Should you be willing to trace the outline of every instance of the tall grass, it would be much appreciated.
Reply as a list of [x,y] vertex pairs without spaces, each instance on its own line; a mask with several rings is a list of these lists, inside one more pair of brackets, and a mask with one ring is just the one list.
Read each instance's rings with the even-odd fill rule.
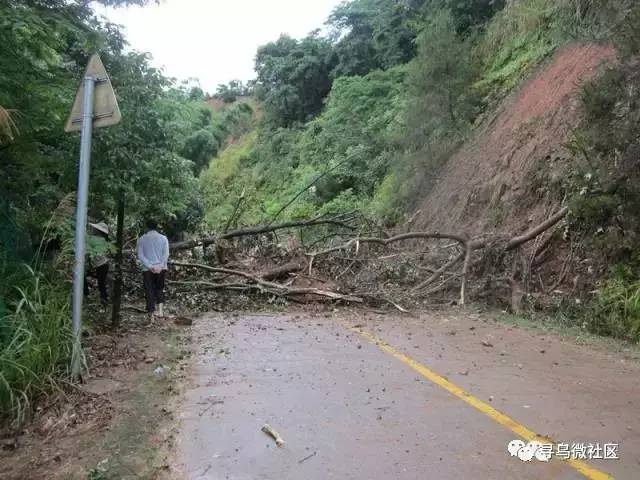
[[606,281],[597,292],[592,304],[592,313],[587,319],[587,326],[595,333],[627,339],[636,342],[640,341],[640,281],[628,282],[621,278],[614,277]]
[[503,10],[497,14],[489,24],[479,43],[477,53],[485,65],[485,73],[476,86],[490,95],[494,92],[502,93],[518,85],[525,73],[554,51],[560,42],[557,30],[559,12],[562,11],[561,1],[551,0],[520,0],[511,3]]
[[488,25],[479,43],[477,54],[485,62],[485,74],[477,87],[489,92],[509,90],[519,84],[525,74],[553,52],[557,47],[570,41],[581,40],[607,40],[611,35],[612,28],[625,16],[630,0],[515,0],[499,12]]
[[[0,420],[4,422],[10,421],[18,424],[24,421],[31,410],[33,400],[52,392],[59,387],[59,380],[65,377],[71,352],[71,338],[69,290],[63,282],[56,282],[24,265],[17,273],[14,267],[12,278],[19,281],[20,286],[14,286],[13,291],[7,294],[7,311],[4,317],[0,317]],[[5,263],[4,274],[9,270]]]

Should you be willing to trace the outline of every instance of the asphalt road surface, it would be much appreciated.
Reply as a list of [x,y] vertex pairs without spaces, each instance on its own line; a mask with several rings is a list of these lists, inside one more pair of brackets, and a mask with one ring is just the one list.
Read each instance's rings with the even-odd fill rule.
[[[216,314],[200,318],[195,328],[196,353],[187,390],[179,408],[180,422],[176,457],[177,478],[250,480],[407,479],[640,479],[640,364],[622,354],[580,345],[551,334],[503,324],[477,314],[460,312],[404,317],[341,311],[332,313],[304,313],[226,316]],[[526,454],[529,441],[554,444],[537,453],[552,451],[554,455],[548,463]],[[282,437],[286,444],[280,448],[261,429],[268,422]],[[508,451],[509,442],[519,439],[524,443],[514,445],[514,457]],[[576,457],[565,460],[566,448]]]

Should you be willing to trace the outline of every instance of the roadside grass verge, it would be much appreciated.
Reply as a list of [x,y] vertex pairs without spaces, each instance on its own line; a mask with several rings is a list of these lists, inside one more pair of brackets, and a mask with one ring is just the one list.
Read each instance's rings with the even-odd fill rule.
[[66,376],[71,349],[70,318],[70,307],[68,287],[62,282],[56,282],[26,266],[22,266],[16,274],[22,278],[18,286],[14,284],[8,297],[6,313],[0,319],[0,422],[5,423],[20,424],[28,418],[34,399],[48,394],[60,388],[61,382]]
[[562,313],[551,315],[541,313],[518,315],[502,311],[493,313],[494,318],[502,323],[554,335],[576,344],[597,348],[609,352],[619,353],[632,360],[640,361],[640,344],[634,343],[617,338],[607,337],[591,332],[583,325],[577,325],[575,321]]

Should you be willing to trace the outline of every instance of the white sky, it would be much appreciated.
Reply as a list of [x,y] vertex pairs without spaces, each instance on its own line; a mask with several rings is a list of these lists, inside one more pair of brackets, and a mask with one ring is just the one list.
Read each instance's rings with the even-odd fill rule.
[[167,75],[183,80],[192,77],[198,78],[203,90],[213,93],[218,85],[234,79],[248,80],[254,77],[253,64],[256,51],[259,46],[277,39],[282,32],[297,38],[303,37],[314,29],[323,27],[324,22],[333,9],[342,0],[163,0],[161,6],[153,5],[115,9],[95,6],[97,12],[106,15],[112,22],[124,25],[127,38],[132,48],[153,54],[155,66],[164,68]]

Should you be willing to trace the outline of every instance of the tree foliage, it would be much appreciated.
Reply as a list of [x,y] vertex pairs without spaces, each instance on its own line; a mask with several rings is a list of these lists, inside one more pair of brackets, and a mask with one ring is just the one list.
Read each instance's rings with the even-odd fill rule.
[[278,40],[258,48],[255,64],[259,89],[257,93],[263,102],[269,120],[273,125],[289,127],[298,122],[307,121],[320,112],[323,102],[331,87],[331,71],[335,62],[331,42],[314,34],[299,41],[283,34]]
[[247,97],[251,95],[253,82],[244,82],[240,80],[233,80],[225,84],[218,85],[216,92],[215,97],[222,99],[226,103],[231,103],[236,101],[240,97]]
[[333,29],[333,35],[338,39],[335,45],[338,62],[333,72],[334,77],[346,75],[363,75],[375,69],[384,69],[407,62],[415,55],[415,41],[419,17],[425,0],[416,0],[409,2],[401,0],[356,0],[349,2],[344,2],[335,9],[326,23]]
[[[80,78],[91,53],[99,51],[110,75],[123,115],[122,123],[116,127],[96,130],[92,158],[90,215],[96,218],[112,219],[115,211],[115,199],[122,190],[127,198],[129,219],[133,224],[149,212],[171,222],[181,217],[192,216],[191,207],[198,203],[197,174],[233,134],[240,134],[250,121],[251,107],[234,106],[224,112],[215,113],[205,104],[203,91],[189,83],[177,86],[151,65],[149,55],[125,51],[126,41],[117,26],[98,20],[84,1],[0,2],[0,43],[5,47],[0,58],[0,102],[4,118],[0,148],[0,187],[3,202],[14,220],[37,242],[51,213],[68,193],[75,190],[79,137],[62,132]],[[197,225],[197,218],[193,218],[192,227]]]
[[477,97],[473,92],[472,84],[479,78],[479,72],[471,53],[471,44],[456,33],[455,19],[449,10],[441,10],[433,16],[418,38],[418,56],[411,66],[410,83],[414,99],[408,111],[411,141],[419,146],[437,135],[444,135],[463,132],[477,113]]
[[487,23],[496,13],[504,8],[506,0],[433,0],[432,3],[434,10],[450,10],[454,22],[457,33],[463,34],[474,27],[481,26]]

